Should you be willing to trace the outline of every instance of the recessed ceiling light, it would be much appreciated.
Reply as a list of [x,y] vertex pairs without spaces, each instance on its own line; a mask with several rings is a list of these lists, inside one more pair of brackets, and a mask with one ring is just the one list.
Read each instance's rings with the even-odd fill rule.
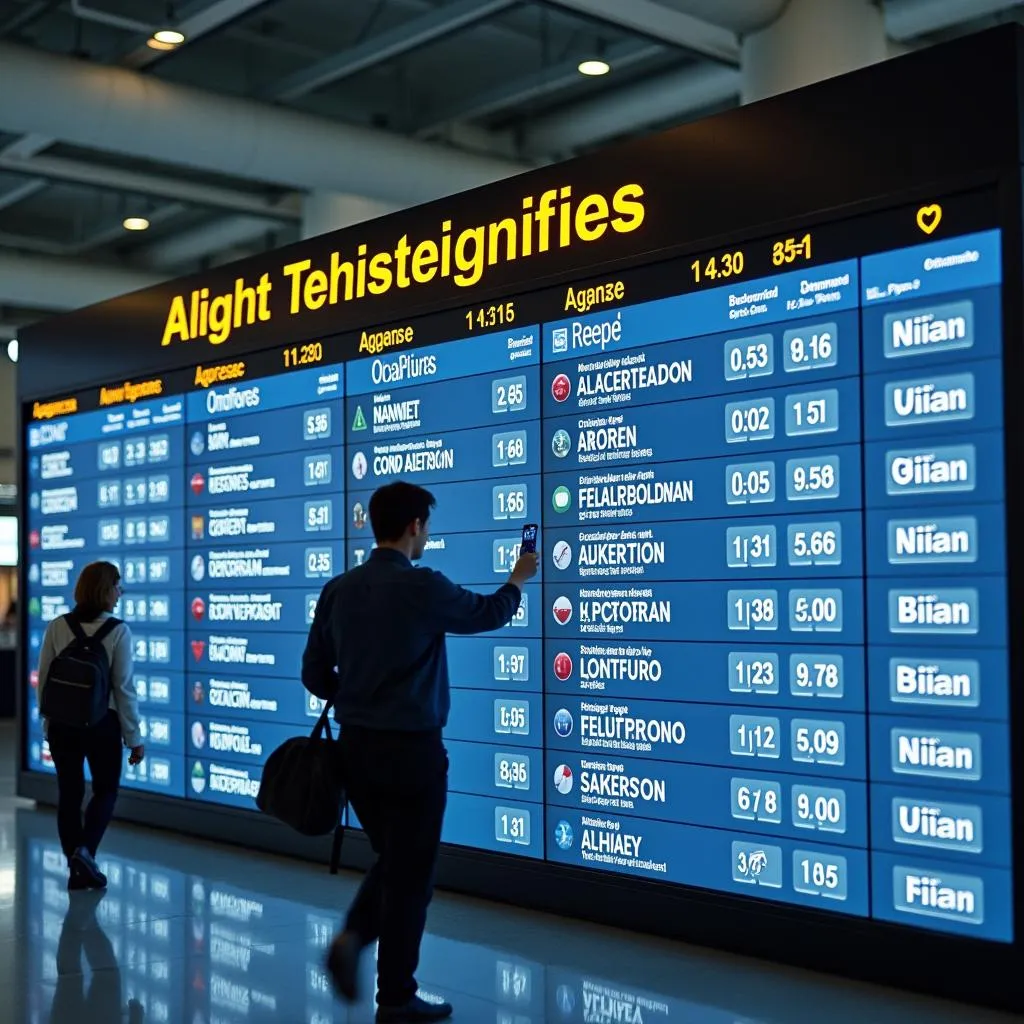
[[123,222],[123,227],[129,231],[146,231],[150,226],[150,221],[143,217],[134,216],[125,218]]
[[608,74],[611,70],[610,66],[606,61],[598,59],[590,59],[579,62],[578,70],[582,75],[594,77]]
[[178,48],[174,45],[160,42],[152,37],[148,39],[146,44],[149,48],[160,51],[171,51]]
[[19,342],[17,338],[14,338],[9,341],[7,345],[7,355],[12,362],[17,363],[19,355]]
[[171,46],[178,46],[185,42],[185,35],[178,30],[168,29],[155,32],[152,38],[159,43]]

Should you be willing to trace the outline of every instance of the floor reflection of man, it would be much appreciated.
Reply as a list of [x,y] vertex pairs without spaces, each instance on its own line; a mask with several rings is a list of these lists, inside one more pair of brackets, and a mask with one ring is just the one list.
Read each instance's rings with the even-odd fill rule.
[[[96,908],[105,895],[101,890],[72,893],[57,946],[57,981],[49,1024],[83,1024],[94,1021],[121,1022],[125,1016],[121,971],[111,942],[96,917]],[[144,1006],[133,998],[127,1005],[127,1024],[143,1024],[145,1017]],[[89,969],[88,985],[84,967]]]

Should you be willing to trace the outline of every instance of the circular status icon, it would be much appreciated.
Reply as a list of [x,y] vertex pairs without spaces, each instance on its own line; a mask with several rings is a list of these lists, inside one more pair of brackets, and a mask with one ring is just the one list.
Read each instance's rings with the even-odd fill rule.
[[564,570],[571,565],[573,557],[573,552],[570,544],[564,540],[556,542],[552,551],[552,557],[553,563],[557,569]]
[[552,608],[552,613],[555,620],[559,625],[566,625],[571,621],[573,612],[572,604],[569,598],[564,596],[560,596],[554,600]]
[[552,503],[554,510],[558,513],[563,513],[569,510],[572,504],[572,497],[570,489],[564,485],[556,488],[552,496]]
[[193,434],[190,440],[190,448],[193,455],[198,457],[203,454],[205,450],[206,442],[203,432],[196,430]]
[[361,451],[357,451],[354,456],[352,462],[352,472],[356,480],[361,480],[366,476],[368,468],[367,460],[365,454]]
[[191,785],[193,790],[197,795],[204,793],[206,786],[206,774],[201,762],[196,761],[191,770]]
[[193,744],[196,748],[200,750],[204,748],[206,744],[206,731],[202,721],[193,721],[191,728],[191,736]]
[[574,841],[574,832],[569,822],[563,819],[558,822],[555,828],[554,835],[555,842],[559,849],[564,852],[572,848]]
[[206,607],[204,600],[200,597],[196,597],[191,604],[191,612],[196,621],[201,621],[205,615]]
[[563,429],[559,429],[555,433],[552,440],[552,451],[555,456],[560,459],[566,458],[570,453],[572,446],[572,441],[571,437],[567,431]]
[[552,382],[551,389],[552,395],[556,402],[561,403],[565,402],[570,396],[572,392],[571,382],[568,376],[563,373],[559,373]]
[[196,471],[191,478],[190,485],[195,495],[201,494],[205,487],[205,479],[202,473]]
[[366,512],[362,502],[356,502],[353,507],[352,517],[354,529],[364,529],[366,522]]
[[573,721],[571,713],[566,708],[561,708],[555,714],[553,724],[557,736],[563,739],[567,738],[572,734],[573,728]]
[[203,580],[205,576],[206,567],[204,557],[200,554],[196,554],[192,560],[190,568],[191,575],[194,581],[199,582]]
[[573,664],[571,656],[565,652],[559,652],[555,657],[553,664],[553,670],[557,678],[561,681],[565,681],[571,676],[573,669]]
[[554,774],[553,783],[558,793],[562,795],[567,795],[572,791],[573,785],[573,773],[567,764],[560,764],[556,769]]

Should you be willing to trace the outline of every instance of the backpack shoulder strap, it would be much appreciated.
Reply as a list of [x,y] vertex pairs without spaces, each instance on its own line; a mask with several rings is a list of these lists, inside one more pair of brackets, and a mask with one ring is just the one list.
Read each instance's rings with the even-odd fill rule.
[[75,639],[80,642],[85,642],[88,638],[77,619],[70,613],[63,616],[63,619],[70,629]]
[[104,621],[100,627],[93,635],[91,639],[95,641],[100,642],[113,632],[113,630],[122,624],[122,620],[111,617]]

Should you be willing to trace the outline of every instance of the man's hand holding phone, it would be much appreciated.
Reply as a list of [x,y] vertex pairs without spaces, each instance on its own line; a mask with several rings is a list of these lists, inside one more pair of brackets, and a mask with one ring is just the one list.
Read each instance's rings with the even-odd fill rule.
[[523,527],[520,555],[509,577],[509,581],[521,590],[527,581],[533,578],[537,573],[539,565],[539,556],[536,549],[537,545],[538,528],[537,524],[528,524]]

